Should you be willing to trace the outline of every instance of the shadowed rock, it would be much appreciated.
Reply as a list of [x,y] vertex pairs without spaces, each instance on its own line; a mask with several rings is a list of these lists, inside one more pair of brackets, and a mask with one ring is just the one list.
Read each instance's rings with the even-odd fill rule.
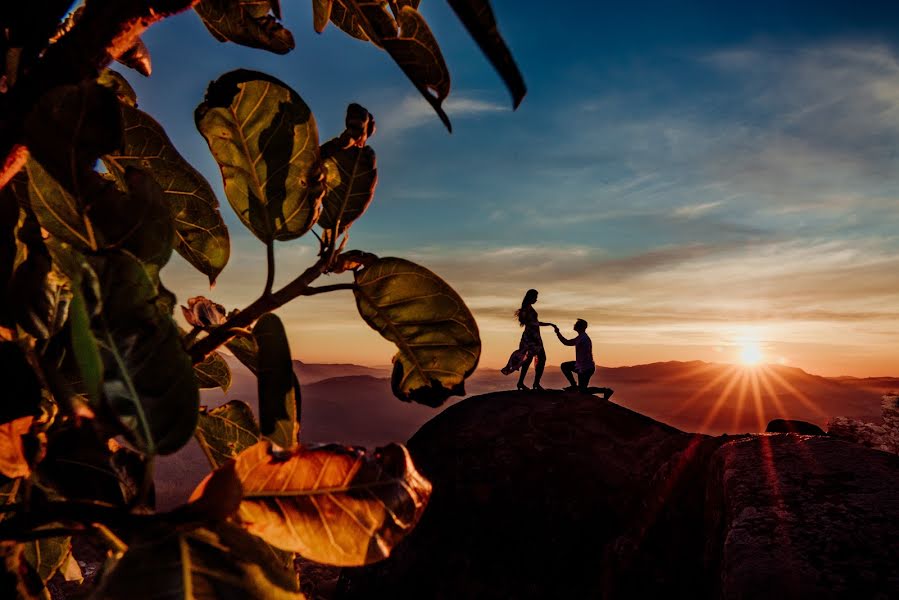
[[788,419],[776,419],[769,422],[765,431],[767,433],[794,433],[802,435],[827,435],[819,426],[804,421]]
[[599,398],[574,392],[501,392],[463,400],[423,426],[407,444],[421,472],[435,484],[431,503],[418,527],[387,561],[369,568],[345,570],[340,598],[506,598],[597,597],[609,590],[636,597],[658,593],[677,594],[693,590],[704,577],[702,523],[705,466],[720,440],[682,432]]
[[342,572],[337,598],[619,598],[672,597],[744,599],[780,598],[899,597],[899,458],[825,436],[785,434],[710,437],[685,433],[599,398],[575,393],[502,392],[466,399],[425,424],[408,443],[416,463],[435,486],[431,503],[417,529],[383,563]]

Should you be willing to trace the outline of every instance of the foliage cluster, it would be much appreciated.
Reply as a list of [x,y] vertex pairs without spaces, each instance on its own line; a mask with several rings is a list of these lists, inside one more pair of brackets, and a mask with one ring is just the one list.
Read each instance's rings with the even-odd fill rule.
[[[226,197],[240,220],[266,247],[267,281],[258,299],[240,310],[229,310],[205,297],[190,298],[181,309],[191,329],[181,329],[172,317],[178,303],[159,276],[174,250],[213,283],[230,258],[229,235],[210,184],[177,152],[160,124],[142,110],[127,80],[107,67],[113,59],[149,77],[151,58],[139,35],[154,22],[192,7],[215,38],[282,54],[294,48],[293,35],[282,26],[279,0],[89,0],[72,12],[69,0],[5,2],[0,10],[0,360],[4,376],[0,416],[0,589],[3,598],[47,597],[46,582],[58,572],[73,580],[81,576],[71,551],[73,536],[92,536],[110,549],[94,596],[106,598],[300,598],[294,555],[333,565],[360,565],[381,559],[416,525],[432,490],[401,444],[370,450],[339,445],[311,446],[301,442],[301,394],[283,324],[272,311],[298,297],[350,289],[363,321],[397,346],[391,385],[398,399],[438,406],[462,388],[479,361],[480,343],[476,322],[460,297],[439,276],[410,261],[346,249],[350,228],[372,202],[377,180],[375,152],[369,144],[376,120],[363,106],[350,104],[342,133],[322,144],[312,111],[290,86],[264,73],[235,69],[212,82],[195,113],[196,125],[221,169]],[[416,0],[312,0],[315,29],[320,32],[329,23],[386,51],[450,128],[441,104],[449,92],[449,73]],[[164,513],[154,510],[153,458],[177,451],[195,437],[213,469],[186,504]],[[525,87],[485,0],[447,0],[506,82],[517,106]],[[239,400],[211,410],[200,407],[200,388],[230,387],[230,368],[218,351],[223,345],[258,378],[259,415]],[[317,260],[281,289],[274,289],[274,246],[311,232],[320,240]],[[354,282],[313,286],[322,275],[352,271]]]

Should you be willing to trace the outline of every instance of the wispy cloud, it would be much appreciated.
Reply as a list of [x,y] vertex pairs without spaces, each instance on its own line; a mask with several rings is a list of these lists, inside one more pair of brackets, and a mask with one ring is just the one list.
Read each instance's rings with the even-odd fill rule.
[[697,204],[679,206],[674,211],[674,216],[685,218],[696,218],[709,212],[722,205],[723,201],[714,201]]
[[[379,128],[384,136],[394,136],[402,132],[433,122],[439,124],[433,109],[420,95],[408,95],[398,104],[385,112],[379,119]],[[474,118],[492,113],[508,111],[508,107],[501,104],[478,98],[472,95],[454,91],[443,103],[443,108],[451,120]]]

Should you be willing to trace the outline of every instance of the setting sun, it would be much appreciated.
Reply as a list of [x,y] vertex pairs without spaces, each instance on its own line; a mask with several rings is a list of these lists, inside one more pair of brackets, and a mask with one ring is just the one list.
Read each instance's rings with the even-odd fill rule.
[[740,359],[742,364],[748,366],[753,366],[757,365],[761,362],[763,357],[761,349],[758,343],[754,342],[744,342],[741,347],[740,354]]

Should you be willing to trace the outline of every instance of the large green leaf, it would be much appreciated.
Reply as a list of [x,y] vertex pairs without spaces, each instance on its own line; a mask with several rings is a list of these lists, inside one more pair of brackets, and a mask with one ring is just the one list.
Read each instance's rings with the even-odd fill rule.
[[513,98],[513,105],[516,109],[526,94],[526,87],[521,74],[510,52],[498,30],[496,21],[489,0],[447,0],[472,37],[500,75]]
[[39,224],[32,213],[28,212],[22,221],[17,234],[21,247],[23,260],[17,266],[9,282],[7,292],[13,315],[20,326],[31,335],[40,339],[48,339],[59,331],[67,319],[69,306],[72,296],[71,287],[66,277],[54,268],[49,251],[43,240]]
[[356,286],[354,292],[359,313],[370,326],[396,345],[399,351],[393,358],[392,388],[395,395],[402,400],[418,402],[430,406],[440,406],[450,395],[464,395],[464,380],[475,371],[480,356],[481,346],[477,325],[473,316],[459,295],[442,279],[427,269],[404,259],[394,258],[380,258],[355,273]]
[[260,441],[261,435],[258,424],[249,405],[239,400],[233,400],[212,410],[201,409],[195,436],[213,468],[217,468],[229,459],[235,458],[242,452]]
[[90,325],[91,321],[83,294],[79,286],[76,286],[73,296],[70,309],[71,317],[71,342],[73,355],[90,400],[98,405],[101,399],[103,371],[103,366],[98,344]]
[[[245,451],[236,460],[236,470],[245,491],[237,517],[249,531],[276,547],[295,552],[317,562],[342,566],[358,566],[386,558],[394,547],[413,529],[423,513],[431,492],[431,485],[416,469],[405,447],[394,443],[370,453],[362,449],[333,445],[297,448],[292,452],[273,452],[270,442],[263,441]],[[201,494],[205,485],[205,479],[193,496]]]
[[230,387],[232,379],[230,369],[227,363],[221,355],[217,352],[213,352],[206,357],[201,363],[194,365],[194,370],[200,389],[220,388],[226,393]]
[[280,0],[201,0],[194,8],[212,35],[220,42],[230,41],[245,46],[267,50],[277,54],[286,54],[295,47],[292,33],[280,24]]
[[253,71],[237,70],[225,74],[209,86],[205,99],[195,112],[196,125],[206,140],[221,169],[227,198],[243,223],[262,241],[287,240],[301,236],[313,226],[320,212],[322,191],[317,127],[310,109],[294,90],[273,77]]
[[173,532],[165,536],[149,537],[132,542],[127,552],[103,578],[93,598],[107,600],[131,600],[136,597],[169,600],[217,599],[222,600],[301,600],[305,597],[299,592],[296,573],[273,562],[271,553],[258,539],[235,526],[223,522],[210,529],[198,529],[188,532]]
[[54,537],[45,538],[25,543],[24,557],[33,567],[41,579],[45,583],[56,573],[63,564],[71,551],[71,537]]
[[380,0],[334,0],[330,18],[337,26],[355,37],[369,40],[386,50],[420,93],[433,108],[447,128],[451,131],[451,123],[442,108],[442,102],[450,92],[450,76],[438,44],[425,20],[410,2],[398,8],[394,18],[387,9],[387,3]]
[[169,261],[175,242],[175,219],[161,188],[149,171],[129,166],[120,174],[122,187],[127,190],[127,194],[119,190],[110,182],[104,186],[103,192],[96,197],[91,207],[91,219],[95,229],[102,234],[102,238],[108,247],[125,249],[145,264],[154,265],[158,270]]
[[132,432],[136,443],[143,452],[167,454],[176,451],[190,439],[196,426],[199,403],[199,394],[190,357],[184,350],[176,324],[155,302],[156,290],[142,265],[130,255],[122,253],[91,259],[102,289],[102,314],[93,321],[95,335],[100,345],[104,363],[104,394],[112,409]]
[[93,172],[91,177],[83,176],[81,181],[91,187],[87,195],[73,195],[34,160],[26,164],[30,205],[40,225],[60,240],[86,252],[92,252],[105,248],[119,248],[127,250],[145,262],[161,266],[169,260],[174,240],[174,220],[159,186],[150,175],[136,168],[122,170],[120,183],[124,189],[118,189],[114,183]]
[[66,85],[53,88],[43,95],[29,114],[25,123],[25,140],[32,158],[38,161],[57,182],[84,205],[93,201],[93,187],[95,183],[94,164],[99,157],[120,147],[122,138],[121,124],[117,108],[119,102],[113,91],[94,80],[86,80],[76,85]]
[[257,373],[260,420],[260,429],[263,435],[283,449],[292,449],[297,445],[300,426],[300,415],[301,399],[299,383],[293,369],[291,354],[284,327],[279,318],[271,313],[267,313],[258,320],[252,331],[258,345],[258,369]]
[[[322,212],[317,224],[326,229],[337,228],[338,234],[344,231],[363,214],[372,200],[377,182],[377,174],[375,152],[371,147],[365,145],[368,137],[367,131],[358,140],[349,129],[351,115],[355,112],[352,104],[347,115],[348,129],[340,136],[331,140],[322,146],[321,153],[323,161],[325,194],[322,201]],[[370,117],[367,111],[357,105],[355,106]]]
[[[104,162],[111,172],[121,177],[129,166],[145,169],[162,188],[166,202],[174,217],[177,236],[177,252],[213,282],[227,263],[230,252],[230,242],[228,232],[219,210],[219,202],[206,179],[179,154],[160,125],[151,117],[133,106],[123,103],[119,107],[122,116],[124,142],[121,150],[105,155]],[[118,81],[110,76],[112,83]]]
[[101,246],[85,206],[80,200],[71,194],[36,161],[29,160],[26,167],[30,205],[42,227],[61,240],[80,248],[96,250]]

